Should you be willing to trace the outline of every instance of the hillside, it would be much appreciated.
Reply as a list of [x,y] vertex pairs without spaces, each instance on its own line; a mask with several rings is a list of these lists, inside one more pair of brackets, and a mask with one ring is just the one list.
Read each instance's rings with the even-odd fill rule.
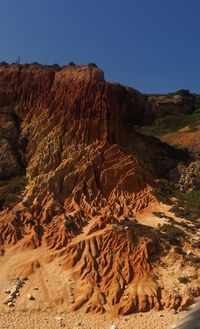
[[[0,66],[0,205],[0,236],[1,264],[0,277],[2,289],[8,287],[18,276],[29,278],[19,297],[13,297],[11,303],[17,310],[28,309],[45,309],[49,307],[66,307],[71,310],[81,309],[86,312],[119,314],[123,315],[153,309],[171,308],[176,311],[181,310],[199,294],[199,250],[196,245],[198,238],[194,233],[199,231],[197,216],[192,223],[171,211],[170,207],[160,203],[160,180],[169,179],[180,163],[187,166],[191,160],[190,155],[164,143],[157,138],[141,134],[140,126],[148,123],[151,116],[150,103],[146,96],[134,89],[105,81],[103,71],[91,65],[66,67],[15,64]],[[31,303],[23,296],[31,290],[35,295],[35,302]],[[180,286],[182,276],[187,278],[187,286]],[[172,199],[172,190],[165,196]],[[7,301],[0,308],[7,309]],[[169,277],[173,271],[174,283]],[[31,289],[39,287],[39,292]],[[0,293],[3,301],[5,293]]]
[[197,94],[193,94],[186,90],[181,90],[174,93],[163,95],[147,95],[146,104],[146,109],[144,119],[139,125],[139,131],[146,135],[156,136],[167,143],[183,149],[184,148],[191,152],[194,158],[198,157],[199,151],[199,136],[200,114],[200,96]]

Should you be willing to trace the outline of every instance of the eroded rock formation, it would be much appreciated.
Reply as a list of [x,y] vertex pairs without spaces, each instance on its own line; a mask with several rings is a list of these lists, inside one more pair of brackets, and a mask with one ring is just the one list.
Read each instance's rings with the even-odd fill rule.
[[[153,198],[151,192],[151,186],[152,182],[150,176],[142,167],[133,153],[124,151],[129,143],[129,138],[122,123],[122,111],[117,102],[111,86],[105,82],[103,72],[99,69],[87,66],[79,67],[66,67],[57,72],[43,67],[13,65],[7,69],[2,68],[0,73],[2,94],[1,112],[9,118],[14,116],[20,124],[19,131],[14,131],[13,123],[8,118],[5,128],[2,124],[2,132],[10,126],[6,141],[10,149],[10,153],[2,151],[2,165],[1,169],[2,173],[16,174],[20,170],[19,153],[25,164],[28,180],[28,187],[21,204],[14,207],[11,211],[7,210],[2,214],[2,218],[22,218],[22,212],[25,218],[31,218],[33,228],[38,223],[50,227],[55,215],[62,219],[65,215],[73,217],[75,229],[83,226],[94,216],[101,214],[106,216],[113,215],[117,217],[135,213],[148,205]],[[14,138],[16,141],[13,154],[11,148]],[[9,225],[9,221],[5,220],[3,225]],[[21,149],[24,144],[24,153]],[[21,230],[23,224],[18,227]],[[21,231],[20,237],[24,236]],[[15,237],[14,242],[19,238]]]
[[[163,151],[157,141],[154,146],[155,140],[140,136],[129,124],[141,122],[144,109],[145,97],[135,90],[107,83],[101,70],[90,66],[68,66],[61,69],[36,65],[12,65],[0,67],[0,177],[4,179],[26,172],[27,185],[21,198],[21,202],[8,204],[0,213],[0,243],[2,256],[9,247],[16,245],[16,249],[37,248],[41,247],[50,252],[44,261],[50,262],[57,257],[61,258],[62,270],[74,280],[74,287],[72,309],[78,309],[83,306],[86,311],[115,311],[121,314],[127,314],[134,311],[146,311],[154,307],[163,307],[159,285],[154,278],[156,271],[151,259],[155,253],[159,254],[159,237],[156,233],[143,229],[134,222],[134,215],[156,201],[153,192],[153,180],[146,168],[153,170],[156,159],[166,162],[168,151]],[[151,146],[158,154],[153,159]]]

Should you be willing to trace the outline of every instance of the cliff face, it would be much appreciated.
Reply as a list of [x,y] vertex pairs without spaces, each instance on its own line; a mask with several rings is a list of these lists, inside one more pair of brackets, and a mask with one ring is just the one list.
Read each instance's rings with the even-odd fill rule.
[[[114,212],[118,213],[114,206],[116,198],[120,199],[118,203],[121,213],[125,213],[124,206],[125,200],[131,204],[130,211],[138,210],[146,206],[151,198],[150,178],[133,154],[124,151],[129,143],[129,138],[124,127],[122,117],[122,111],[116,99],[111,86],[104,81],[103,72],[98,69],[90,67],[66,67],[58,72],[41,67],[34,66],[22,67],[14,65],[7,69],[1,68],[0,77],[2,128],[1,132],[4,137],[2,148],[2,159],[1,172],[5,175],[18,174],[26,168],[29,185],[23,204],[29,204],[29,210],[32,205],[37,216],[40,212],[40,207],[44,200],[57,199],[63,206],[67,207],[67,201],[70,197],[71,212],[77,211],[77,207],[92,213],[109,206]],[[140,194],[145,195],[139,203]]]
[[[138,310],[145,311],[155,307],[162,307],[159,284],[154,281],[155,266],[151,264],[151,258],[160,251],[158,235],[152,230],[141,229],[134,219],[135,215],[156,201],[153,195],[153,179],[145,167],[153,172],[155,163],[161,161],[161,166],[170,159],[169,167],[178,161],[171,158],[169,150],[162,150],[161,144],[153,138],[143,137],[134,130],[132,124],[140,124],[144,117],[146,97],[135,90],[106,82],[102,70],[89,66],[68,66],[59,70],[54,67],[48,67],[37,65],[12,65],[0,67],[0,192],[5,192],[5,182],[15,176],[20,177],[26,173],[27,185],[18,202],[10,201],[3,205],[0,215],[0,242],[2,255],[15,245],[18,250],[42,248],[42,262],[51,262],[56,259],[60,259],[61,270],[73,280],[76,288],[73,294],[72,309],[77,309],[84,306],[86,311],[104,312],[113,310],[123,315]],[[172,306],[178,308],[181,303],[181,299],[171,301]],[[7,191],[11,183],[6,186]]]
[[[3,254],[8,247],[15,244],[23,249],[44,246],[48,249],[54,249],[58,250],[65,247],[79,235],[85,227],[95,233],[102,242],[95,251],[103,256],[107,236],[114,234],[108,232],[107,225],[123,220],[125,216],[132,216],[155,200],[152,194],[152,180],[133,153],[127,146],[131,142],[121,118],[126,115],[126,106],[121,108],[116,96],[117,88],[105,82],[103,72],[96,68],[88,66],[78,67],[65,67],[61,70],[34,65],[30,66],[11,65],[7,67],[0,67],[0,85],[1,149],[0,174],[3,179],[26,172],[28,182],[21,201],[14,205],[10,204],[0,214],[1,249]],[[79,239],[73,243],[75,247],[67,249],[66,254],[72,261],[79,249]],[[93,266],[88,259],[88,267]],[[103,265],[99,264],[100,272]],[[96,271],[90,275],[95,276]],[[92,225],[90,229],[87,224]],[[84,249],[80,252],[84,254]]]

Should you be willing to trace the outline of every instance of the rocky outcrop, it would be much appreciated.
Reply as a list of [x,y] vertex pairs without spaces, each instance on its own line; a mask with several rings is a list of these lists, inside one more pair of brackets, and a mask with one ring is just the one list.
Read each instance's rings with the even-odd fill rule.
[[[21,198],[21,202],[8,204],[0,213],[0,239],[1,255],[13,246],[21,250],[43,248],[43,253],[37,267],[32,262],[23,264],[27,270],[24,275],[31,275],[40,265],[43,261],[50,262],[56,258],[60,259],[61,269],[75,282],[72,300],[72,310],[82,307],[87,311],[103,312],[115,310],[118,314],[127,314],[134,311],[146,311],[154,307],[162,307],[159,284],[154,281],[156,270],[152,260],[153,255],[160,253],[160,244],[157,232],[147,230],[134,222],[134,216],[156,201],[153,192],[153,174],[160,170],[160,166],[168,170],[178,161],[167,147],[163,148],[161,142],[153,138],[142,136],[134,130],[133,125],[142,122],[146,98],[136,90],[107,83],[101,70],[92,66],[66,66],[61,69],[38,65],[11,65],[0,67],[0,132],[1,136],[0,149],[0,177],[4,179],[26,173],[27,185]],[[45,259],[44,250],[49,252]]]
[[[154,267],[151,264],[151,260],[156,250],[156,234],[149,236],[130,223],[115,223],[106,225],[104,230],[96,231],[83,240],[81,239],[75,243],[71,243],[68,247],[66,251],[67,256],[63,258],[63,266],[67,269],[71,269],[70,277],[73,284],[73,294],[75,299],[72,304],[72,310],[76,310],[83,306],[86,312],[95,311],[102,313],[106,311],[123,315],[138,311],[147,311],[154,307],[161,309],[159,294],[159,286],[153,280]],[[73,279],[78,277],[78,280]]]
[[180,176],[178,184],[180,190],[184,192],[189,191],[199,190],[200,188],[200,161],[193,161],[187,166],[183,165],[183,164],[178,166],[178,171],[179,169]]
[[147,121],[151,122],[155,120],[164,116],[170,115],[174,115],[182,113],[192,113],[196,107],[197,108],[198,108],[199,102],[198,97],[192,94],[187,90],[180,90],[175,93],[163,95],[148,95],[147,98],[147,105],[146,103],[147,108],[145,113],[145,117]]
[[[109,226],[113,221],[120,222],[126,216],[132,217],[138,212],[148,206],[154,199],[152,192],[152,178],[142,165],[134,153],[134,147],[131,141],[135,137],[127,134],[125,123],[131,99],[123,107],[120,101],[120,92],[119,87],[105,82],[103,73],[100,69],[89,66],[69,66],[58,70],[54,67],[45,67],[38,65],[23,66],[17,65],[0,67],[0,106],[2,139],[1,170],[4,179],[13,175],[18,175],[26,168],[28,183],[21,202],[2,211],[0,215],[1,248],[6,250],[8,246],[17,245],[19,249],[36,248],[42,245],[49,250],[60,250],[65,247],[66,268],[73,267],[77,261],[76,253],[86,262],[87,270],[91,269],[89,281],[93,280],[90,289],[94,289],[98,281],[94,255],[90,255],[90,243],[94,244],[93,252],[102,256],[99,262],[99,272],[105,281],[102,287],[106,290],[106,279],[103,259],[110,256],[110,250],[117,246],[121,236],[109,230]],[[130,96],[135,102],[135,111],[137,112],[144,98],[134,90]],[[92,227],[88,237],[81,242],[81,233],[92,222]],[[140,242],[136,243],[131,240],[127,246],[131,250],[126,262],[135,248],[140,248]],[[121,235],[125,241],[118,246],[118,252],[126,254],[124,250],[126,244],[125,235]],[[133,269],[128,268],[127,273],[128,281],[134,280],[132,276]],[[111,303],[119,303],[119,297],[113,295]],[[99,310],[100,305],[96,302],[89,309]],[[88,276],[82,270],[79,274],[80,278]],[[116,263],[112,270],[117,272],[119,267]],[[118,282],[121,273],[111,283]],[[112,260],[107,259],[109,269]]]

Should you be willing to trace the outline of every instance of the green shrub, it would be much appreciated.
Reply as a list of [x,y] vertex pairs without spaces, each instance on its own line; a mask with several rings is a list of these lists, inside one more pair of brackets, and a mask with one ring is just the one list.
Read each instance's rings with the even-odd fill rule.
[[184,95],[182,96],[190,94],[190,90],[186,89],[179,89],[181,90],[177,90],[174,94],[175,95]]
[[179,228],[175,226],[173,225],[175,224],[164,224],[162,227],[162,231],[163,231],[170,237],[174,238],[178,238],[182,236],[184,236],[184,232]]
[[9,64],[7,62],[3,61],[1,61],[0,64],[0,66],[7,66]]
[[97,64],[93,63],[89,63],[88,66],[96,67],[97,68],[98,67]]
[[17,193],[19,192],[25,187],[26,183],[26,177],[24,176],[16,176],[7,181],[6,186],[6,192],[9,193]]
[[175,132],[184,127],[192,125],[194,130],[194,125],[195,123],[195,128],[200,120],[200,113],[199,109],[196,109],[193,113],[189,114],[181,113],[182,114],[171,115],[157,119],[152,124],[145,126],[142,127],[138,130],[142,133],[146,135],[162,136],[168,133]]
[[[189,210],[190,209],[192,209],[194,211],[200,212],[200,190],[196,190],[184,192],[178,191],[180,190],[175,190],[174,193],[175,196],[178,200],[180,205],[183,205],[185,209],[184,208],[183,212],[188,212],[184,215],[189,215]],[[190,208],[188,209],[186,208]]]
[[200,212],[200,189],[196,190],[184,192],[182,192],[178,189],[174,183],[166,179],[160,179],[156,188],[155,189],[155,195],[158,200],[166,204],[172,204],[171,198],[174,197],[177,199],[176,204],[172,206],[170,210],[178,216],[189,220],[195,220],[199,218]]
[[41,64],[35,61],[36,62],[32,62],[31,65],[34,65],[41,66]]
[[179,283],[186,284],[190,282],[189,278],[186,276],[182,277],[180,277],[178,278],[179,282]]
[[[180,217],[186,219],[190,219],[191,215],[191,211],[190,211],[186,209],[184,209],[184,207],[181,206],[182,204],[180,200],[177,196],[177,193],[175,193],[176,198],[178,199],[178,203],[178,205],[174,205],[170,210],[172,212],[178,217]],[[185,208],[187,207],[187,205],[185,205]]]
[[11,204],[15,204],[19,202],[20,200],[20,196],[16,194],[10,194],[6,196],[4,201],[3,206],[4,208],[10,205]]
[[25,176],[16,176],[4,181],[0,181],[1,192],[0,193],[0,208],[4,208],[10,204],[19,202],[21,195],[21,194],[25,187],[27,182]]
[[69,62],[69,64],[67,65],[71,66],[75,66],[77,65],[73,62]]
[[60,68],[60,65],[56,63],[55,63],[51,65],[53,66],[52,67],[56,68]]
[[189,191],[185,193],[185,197],[187,202],[188,202],[189,206],[196,210],[200,211],[200,190],[196,190],[192,191]]
[[200,262],[200,257],[199,257],[192,255],[188,255],[187,258],[188,261],[190,261],[195,264],[199,264]]
[[169,180],[162,178],[164,179],[160,179],[158,185],[155,189],[155,195],[158,200],[162,202],[167,204],[171,204],[170,198],[173,194],[174,187],[173,182],[172,184]]

